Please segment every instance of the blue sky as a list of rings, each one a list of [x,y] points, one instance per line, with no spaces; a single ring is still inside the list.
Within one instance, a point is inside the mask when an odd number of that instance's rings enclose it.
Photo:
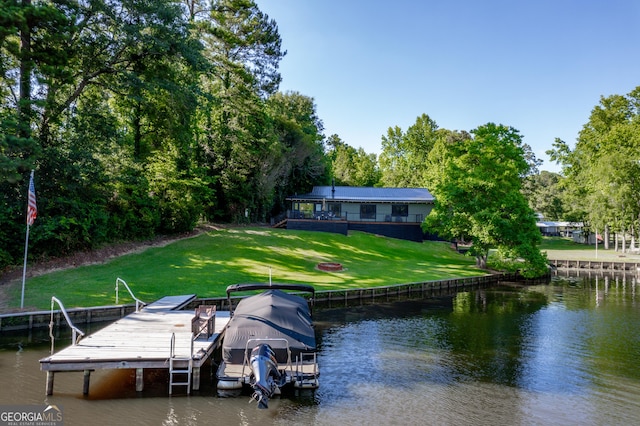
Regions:
[[[428,114],[440,127],[455,130],[469,130],[492,121],[519,129],[524,141],[544,163],[541,170],[560,171],[545,153],[557,136],[573,146],[580,130],[601,97],[616,94],[625,95],[640,85],[640,0],[531,0],[527,1],[467,0],[256,0],[259,8],[277,22],[286,55],[279,66],[283,79],[280,91],[296,91],[313,98],[327,135],[337,134],[343,141],[356,148],[361,147],[368,153],[380,154],[382,137],[389,127],[399,126],[405,132],[423,112]]]

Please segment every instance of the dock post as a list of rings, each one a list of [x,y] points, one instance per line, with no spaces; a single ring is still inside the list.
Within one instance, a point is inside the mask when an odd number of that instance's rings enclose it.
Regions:
[[[52,371],[47,371],[46,386],[46,395],[49,396],[53,395],[54,375],[55,373]]]
[[[192,389],[197,391],[198,389],[199,391],[200,383],[200,367],[193,367],[192,372]]]
[[[84,370],[83,392],[83,396],[84,394],[85,396],[89,394],[89,390],[90,378],[91,370]]]
[[[144,387],[143,374],[143,368],[137,368],[136,371],[136,391],[141,392],[142,392]]]

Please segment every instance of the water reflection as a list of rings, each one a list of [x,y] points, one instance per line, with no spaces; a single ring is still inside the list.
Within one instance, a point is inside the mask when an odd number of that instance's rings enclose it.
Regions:
[[[373,408],[365,401],[378,400],[385,394],[385,402],[452,423],[500,424],[612,424],[611,419],[630,419],[639,412],[640,380],[635,368],[640,355],[637,329],[640,323],[635,303],[636,278],[627,276],[594,276],[593,279],[556,279],[549,285],[524,286],[508,285],[488,290],[460,293],[451,300],[450,309],[416,309],[416,303],[398,306],[400,316],[370,320],[371,314],[364,309],[360,320],[350,310],[350,322],[343,327],[334,327],[323,337],[331,342],[323,352],[323,374],[329,368],[330,381],[339,376],[341,363],[353,366],[346,392],[337,382],[319,391],[321,408],[328,400],[337,402],[332,408],[339,412],[360,412],[359,407]],[[390,408],[385,418],[407,417],[407,411]],[[430,408],[415,411],[414,403],[423,403]],[[617,411],[601,408],[612,403]],[[333,358],[339,352],[340,360]]]
[[[7,386],[0,386],[1,403],[54,403],[64,406],[66,424],[185,424],[368,424],[561,424],[632,424],[640,415],[640,374],[636,366],[640,356],[640,313],[636,298],[637,279],[634,275],[570,274],[565,277],[555,276],[550,284],[528,286],[513,284],[446,297],[317,311],[315,315],[320,352],[321,386],[317,391],[274,400],[269,411],[259,410],[245,398],[216,398],[213,382],[203,383],[202,391],[190,397],[167,397],[165,379],[160,372],[141,394],[135,392],[133,373],[127,370],[93,373],[89,398],[82,397],[82,373],[57,374],[54,397],[44,397],[45,373],[38,371],[38,359],[46,355],[49,347],[18,339],[5,340],[0,353],[0,371]]]

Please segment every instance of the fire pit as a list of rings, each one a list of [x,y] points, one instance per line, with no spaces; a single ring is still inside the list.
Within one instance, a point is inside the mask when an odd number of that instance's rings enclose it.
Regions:
[[[328,262],[322,262],[324,263],[319,263],[317,266],[318,269],[324,271],[340,271],[344,269],[340,263]]]

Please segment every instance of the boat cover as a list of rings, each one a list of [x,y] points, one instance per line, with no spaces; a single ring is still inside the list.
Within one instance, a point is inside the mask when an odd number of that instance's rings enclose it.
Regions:
[[[299,296],[274,289],[243,299],[239,302],[225,332],[222,348],[222,355],[223,361],[233,364],[243,364],[248,339],[287,339],[293,361],[300,352],[313,352],[316,348],[315,336],[311,318],[311,314],[306,300]],[[286,347],[283,342],[267,342],[275,352],[278,363],[283,363],[287,361]],[[249,353],[254,346],[262,342],[256,342],[248,347]]]

